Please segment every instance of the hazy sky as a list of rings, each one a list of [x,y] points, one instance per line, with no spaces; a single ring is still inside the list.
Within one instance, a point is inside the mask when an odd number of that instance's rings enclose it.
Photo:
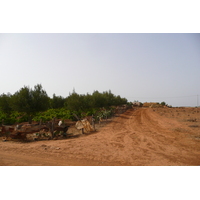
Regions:
[[[74,90],[80,94],[93,93],[94,89],[100,92],[111,90],[116,95],[127,98],[129,102],[136,100],[143,102],[160,102],[164,101],[173,106],[197,106],[197,95],[200,95],[200,34],[135,34],[128,33],[116,34],[112,33],[108,34],[83,34],[79,33],[75,34],[70,33],[54,34],[49,33],[45,34],[30,34],[28,33],[20,34],[9,33],[11,34],[0,34],[0,67],[1,71],[0,86],[0,94],[9,92],[13,94],[24,86],[29,86],[32,88],[37,84],[41,84],[51,98],[53,93],[66,97]]]

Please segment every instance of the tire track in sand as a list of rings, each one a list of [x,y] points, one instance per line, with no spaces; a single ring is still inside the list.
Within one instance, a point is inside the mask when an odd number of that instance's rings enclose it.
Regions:
[[[193,160],[198,160],[196,155],[191,154],[192,150],[191,148],[188,148],[188,138],[186,132],[176,132],[173,130],[177,127],[183,127],[183,125],[174,120],[168,119],[164,117],[159,116],[158,114],[153,112],[150,108],[145,109],[139,109],[132,114],[129,119],[129,125],[130,133],[134,131],[134,135],[129,135],[134,141],[135,148],[137,145],[137,150],[141,153],[145,161],[145,165],[184,165],[184,163],[188,162],[185,156]]]

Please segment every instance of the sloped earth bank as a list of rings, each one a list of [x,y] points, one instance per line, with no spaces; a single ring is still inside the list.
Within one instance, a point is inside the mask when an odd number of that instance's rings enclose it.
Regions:
[[[159,115],[159,113],[150,108],[141,108],[139,109],[131,109],[115,118],[105,126],[92,134],[82,135],[76,138],[61,140],[40,141],[32,142],[15,142],[17,141],[0,142],[0,166],[10,166],[64,166],[114,166],[118,165],[127,166],[168,166],[173,165],[177,166],[184,165],[200,165],[200,142],[198,132],[189,127],[182,122]]]

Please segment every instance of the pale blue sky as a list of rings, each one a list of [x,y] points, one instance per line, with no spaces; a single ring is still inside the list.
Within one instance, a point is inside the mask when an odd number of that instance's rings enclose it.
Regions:
[[[12,33],[8,34],[0,34],[0,66],[1,72],[0,85],[0,94],[9,92],[12,94],[21,88],[25,85],[32,87],[40,82],[50,97],[54,94],[67,97],[74,87],[76,92],[80,94],[92,93],[95,89],[101,92],[111,90],[115,95],[119,95],[126,98],[130,101],[138,100],[142,102],[159,102],[164,101],[169,104],[175,106],[197,106],[197,95],[200,95],[200,34],[135,34],[128,33],[120,34],[111,33],[109,34],[80,34],[82,33],[72,34],[68,33],[64,34],[39,34],[16,34]]]

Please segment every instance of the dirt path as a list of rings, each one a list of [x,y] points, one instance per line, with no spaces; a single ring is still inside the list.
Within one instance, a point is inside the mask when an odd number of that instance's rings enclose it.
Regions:
[[[80,166],[89,165],[89,166],[104,165],[109,166],[118,165],[149,166],[162,165],[166,166],[171,165],[200,165],[200,141],[190,136],[194,134],[191,129],[176,120],[167,118],[163,116],[162,117],[151,109],[144,109],[143,108],[136,110],[129,110],[109,123],[98,131],[88,135],[83,135],[78,138],[62,140],[43,141],[23,143],[21,142],[0,142],[0,165],[29,165],[33,166],[40,165],[53,165],[57,166],[66,165]]]

